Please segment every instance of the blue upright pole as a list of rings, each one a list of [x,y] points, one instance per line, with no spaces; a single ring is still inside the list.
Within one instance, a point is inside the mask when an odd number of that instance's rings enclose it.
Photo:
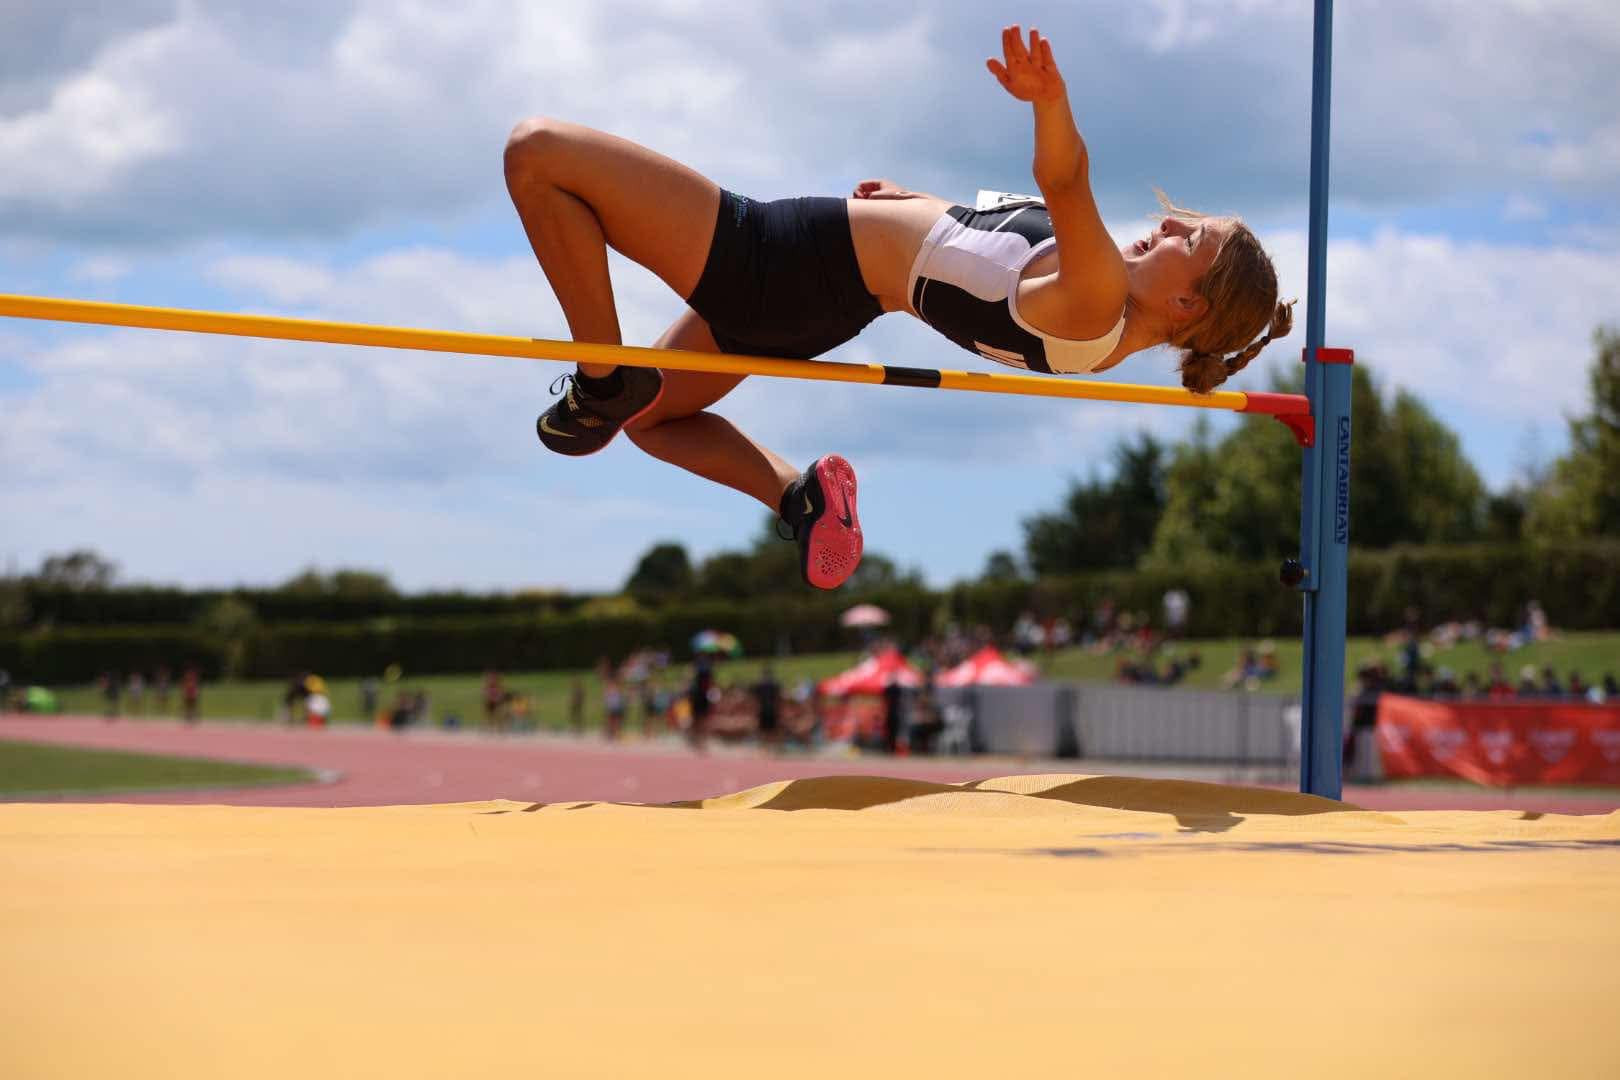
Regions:
[[[1307,310],[1305,347],[1306,387],[1315,420],[1315,439],[1304,455],[1300,562],[1304,572],[1298,582],[1304,594],[1304,668],[1302,680],[1301,791],[1336,799],[1341,798],[1349,496],[1351,351],[1325,348],[1326,258],[1329,175],[1332,0],[1315,0]]]

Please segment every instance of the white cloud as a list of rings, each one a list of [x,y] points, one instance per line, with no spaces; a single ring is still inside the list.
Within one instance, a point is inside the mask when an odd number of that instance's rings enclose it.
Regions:
[[[289,257],[239,255],[220,258],[212,265],[211,276],[217,284],[249,294],[257,293],[278,305],[299,306],[323,303],[330,296],[337,284],[338,276],[328,267]]]
[[[212,3],[27,6],[0,48],[0,245],[12,291],[62,292],[83,280],[138,301],[548,337],[567,336],[561,314],[530,255],[504,201],[498,151],[513,120],[540,111],[621,132],[759,197],[837,190],[868,174],[965,198],[978,186],[1028,190],[1029,116],[982,72],[1004,16],[965,2],[895,10],[840,0],[816,16],[795,5],[478,0],[455,6],[388,3]],[[190,580],[267,579],[311,561],[390,565],[406,583],[617,583],[654,532],[710,549],[754,533],[758,509],[622,447],[579,463],[542,457],[530,433],[559,365],[122,331],[43,331],[0,328],[0,500],[42,507],[7,534],[30,553],[115,536],[132,574]],[[1385,382],[1419,392],[1500,484],[1511,462],[1495,445],[1581,406],[1593,325],[1620,319],[1613,198],[1620,167],[1611,103],[1620,56],[1620,9],[1603,2],[1475,6],[1465,20],[1445,1],[1374,0],[1341,13],[1337,34],[1334,176],[1337,205],[1379,214],[1468,198],[1548,240],[1530,247],[1391,228],[1332,246],[1328,344],[1352,346]],[[1238,210],[1261,228],[1291,296],[1305,291],[1302,218],[1309,96],[1309,7],[1280,0],[1166,2],[1119,17],[1115,5],[1037,2],[1017,16],[1056,39],[1105,209],[1122,220],[1150,207],[1150,182],[1208,210]],[[1055,500],[1065,477],[1102,467],[1116,438],[1142,428],[1173,438],[1190,419],[1172,410],[752,379],[719,410],[797,462],[833,448],[857,458],[870,489],[874,547],[945,576],[976,571],[988,546],[1015,544],[1018,516]],[[986,366],[899,315],[882,321],[834,358],[930,367]],[[655,278],[614,258],[624,340],[650,342],[680,308]],[[1111,375],[1125,381],[1176,383],[1169,354],[1148,354]],[[978,520],[941,538],[928,507],[970,497]],[[557,576],[530,575],[536,529],[556,540]],[[1273,369],[1296,364],[1302,328],[1261,359]]]
[[[1174,0],[1153,0],[1135,13],[1138,30],[1150,50],[1155,53],[1167,53],[1191,49],[1206,45],[1217,38],[1231,19],[1251,16],[1257,12],[1272,11],[1288,14],[1291,10],[1286,0]]]
[[[1356,347],[1359,358],[1374,365],[1382,378],[1421,394],[1442,417],[1459,408],[1498,422],[1533,417],[1548,418],[1587,407],[1585,372],[1591,361],[1590,336],[1596,324],[1620,320],[1620,253],[1569,248],[1538,248],[1456,241],[1443,237],[1384,230],[1369,240],[1334,242],[1329,259],[1328,344]],[[1286,279],[1303,280],[1303,238],[1296,235],[1274,239]],[[1288,345],[1296,350],[1303,339],[1303,320]]]
[[[1386,0],[1339,22],[1335,36],[1334,97],[1335,181],[1349,197],[1387,203],[1490,193],[1530,184],[1589,197],[1620,181],[1620,154],[1616,154],[1612,103],[1620,89],[1620,10],[1610,3],[1557,2],[1474,5],[1463,18],[1454,4],[1415,5]]]
[[[56,86],[45,106],[0,121],[0,158],[8,163],[0,178],[0,206],[8,202],[33,202],[58,211],[107,194],[126,180],[134,169],[181,149],[182,139],[177,119],[157,102],[135,74],[167,51],[168,29],[149,30],[115,43],[103,55],[103,66],[76,74]]]
[[[500,204],[499,145],[516,118],[541,111],[616,130],[759,194],[843,189],[857,173],[909,171],[908,181],[962,190],[1027,181],[1029,121],[982,71],[981,57],[995,50],[999,20],[966,2],[900,11],[846,3],[816,21],[795,5],[714,9],[683,3],[484,0],[446,7],[386,2],[310,5],[273,17],[252,5],[217,2],[177,4],[166,19],[148,10],[119,34],[92,35],[21,83],[0,75],[0,234],[171,243],[202,235],[322,235]],[[1384,0],[1341,19],[1337,29],[1335,171],[1340,196],[1370,206],[1543,186],[1589,198],[1620,179],[1620,140],[1609,110],[1620,60],[1620,21],[1606,2],[1484,6],[1463,20],[1443,1]],[[1303,198],[1310,73],[1308,7],[1274,0],[1166,1],[1121,20],[1114,5],[1037,2],[1021,16],[1056,39],[1106,206],[1122,209],[1143,199],[1151,182],[1260,216],[1294,211]],[[63,35],[59,24],[35,18],[18,29],[43,44]]]
[[[445,482],[519,467],[533,458],[533,416],[551,400],[545,387],[565,367],[508,360],[185,334],[61,327],[54,344],[31,348],[18,340],[12,348],[40,385],[9,402],[8,423],[0,428],[0,458],[14,463],[6,482],[35,488],[56,486],[77,475],[100,475],[110,484],[186,485],[210,474],[292,478],[314,471],[337,482],[416,476]],[[236,256],[219,259],[206,273],[240,299],[235,308],[349,321],[567,338],[562,315],[533,258],[475,259],[440,250],[411,249],[385,253],[347,268],[292,259]],[[679,301],[651,276],[618,260],[620,310],[629,341],[650,340],[679,309]]]
[[[128,276],[132,271],[134,263],[128,256],[102,254],[89,256],[83,259],[69,271],[69,275],[73,280],[97,283],[106,283],[115,282]]]
[[[1502,209],[1503,220],[1509,222],[1524,222],[1545,221],[1549,215],[1548,209],[1543,203],[1520,194],[1513,194],[1508,197]]]
[[[49,98],[51,86],[67,74],[81,70],[110,43],[171,19],[175,0],[120,0],[116,4],[97,0],[55,0],[47,5],[29,0],[0,0],[0,24],[7,30],[0,38],[0,114],[36,108]]]
[[[175,241],[206,234],[320,234],[413,215],[444,216],[504,199],[499,167],[500,146],[514,121],[540,111],[616,130],[682,156],[701,156],[704,167],[769,178],[784,171],[783,150],[841,126],[829,108],[882,90],[891,125],[904,122],[904,105],[922,93],[914,76],[930,61],[923,23],[912,19],[867,35],[832,36],[811,63],[802,38],[785,36],[776,24],[790,13],[672,15],[626,3],[562,2],[538,6],[511,0],[486,0],[449,7],[376,2],[362,3],[302,35],[265,34],[261,20],[215,4],[182,4],[169,21],[106,43],[79,69],[61,74],[46,101],[0,115],[0,151],[13,165],[0,180],[0,229],[14,233]],[[802,108],[810,86],[829,111]]]
[[[1547,177],[1561,182],[1575,184],[1597,184],[1610,183],[1620,176],[1620,121],[1594,130],[1561,138],[1547,146],[1529,148],[1528,153]],[[1620,79],[1611,89],[1620,92]]]
[[[617,492],[629,492],[645,523],[678,522],[695,544],[733,544],[753,531],[757,509],[624,448],[583,463],[541,456],[531,434],[534,415],[550,401],[545,384],[564,367],[491,359],[99,329],[62,332],[63,342],[42,349],[11,342],[39,386],[9,395],[0,458],[8,462],[0,493],[8,502],[58,508],[19,525],[39,550],[87,513],[66,507],[169,503],[171,520],[257,521],[266,490],[297,488],[320,512],[298,528],[298,543],[361,551],[354,523],[335,508],[387,507],[396,488],[409,500],[452,504],[459,490],[499,491],[479,521],[497,532],[531,527],[529,510],[500,509],[506,498],[563,499],[574,530],[610,529],[620,546],[582,548],[576,570],[595,584],[612,584],[634,556],[641,527],[611,517]],[[1478,460],[1503,436],[1583,407],[1591,328],[1620,316],[1620,256],[1581,250],[1494,246],[1389,230],[1366,241],[1335,241],[1330,253],[1329,344],[1353,347],[1385,384],[1409,388],[1463,435],[1465,450]],[[1173,439],[1191,422],[1180,410],[818,383],[793,384],[763,378],[747,381],[718,410],[795,462],[835,449],[858,461],[903,505],[920,490],[950,491],[949,476],[968,467],[1006,474],[996,498],[1021,514],[1056,497],[1064,478],[1105,469],[1116,440],[1140,429]],[[566,337],[560,313],[532,259],[475,259],[420,247],[380,255],[351,266],[230,256],[211,266],[211,276],[239,293],[241,307],[370,322]],[[913,366],[982,369],[986,366],[901,315],[882,320],[835,358]],[[651,340],[679,304],[650,274],[615,263],[629,342]],[[901,514],[875,546],[910,562],[932,561],[929,533]],[[1285,231],[1265,236],[1288,292],[1303,283],[1304,236]],[[1148,353],[1113,374],[1121,381],[1175,383],[1169,354]],[[1275,369],[1296,362],[1304,318],[1293,336],[1274,345],[1262,360]],[[420,552],[410,580],[446,580]],[[1510,464],[1504,450],[1487,479],[1503,484]],[[983,553],[975,551],[950,572],[972,573]],[[1237,388],[1266,386],[1262,371],[1237,379]],[[488,563],[480,573],[511,573],[518,563]],[[605,518],[594,515],[589,490],[602,495]],[[153,553],[148,576],[171,563]]]
[[[141,486],[113,491],[93,477],[76,478],[34,496],[29,505],[36,522],[23,534],[7,537],[5,555],[30,568],[47,553],[89,546],[114,554],[126,579],[199,585],[264,584],[286,579],[308,565],[377,568],[407,589],[458,588],[510,590],[531,587],[575,591],[617,585],[650,542],[644,530],[654,523],[676,535],[692,532],[699,523],[667,506],[641,498],[601,493],[534,492],[519,485],[480,486],[461,498],[440,488],[401,481],[388,485],[337,485],[314,479],[257,478],[248,486],[235,476],[209,475],[179,494]]]

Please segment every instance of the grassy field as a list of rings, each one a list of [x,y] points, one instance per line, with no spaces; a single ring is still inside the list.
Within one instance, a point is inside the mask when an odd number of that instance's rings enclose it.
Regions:
[[[600,718],[600,693],[595,674],[589,671],[503,672],[504,689],[530,699],[528,727],[562,730],[568,723],[568,702],[572,683],[578,678],[586,685],[586,719],[593,726]],[[440,675],[413,677],[407,675],[395,684],[383,683],[378,694],[380,707],[389,708],[400,693],[427,692],[435,722],[454,714],[463,726],[476,727],[483,723],[482,676],[477,674]],[[206,683],[201,690],[200,713],[206,719],[273,721],[279,718],[287,683],[283,679]],[[847,668],[858,658],[854,652],[774,659],[771,666],[785,688],[804,678],[819,678]],[[363,715],[359,678],[327,678],[333,723],[364,723],[373,720]],[[72,687],[57,691],[62,712],[96,715],[104,712],[105,704],[94,687]],[[764,665],[760,660],[725,660],[717,666],[717,681],[722,685],[756,682]],[[659,674],[658,682],[668,691],[684,690],[690,678],[690,665],[676,665]],[[161,711],[148,693],[144,710],[131,710],[126,701],[122,716],[178,715],[178,693],[171,692],[168,710]]]
[[[314,775],[302,769],[260,766],[117,751],[83,749],[0,740],[0,797],[15,798],[32,794],[235,786],[313,781]]]
[[[1469,670],[1484,677],[1493,661],[1500,661],[1510,680],[1516,682],[1519,670],[1527,664],[1539,669],[1551,664],[1561,680],[1566,680],[1571,670],[1579,671],[1588,682],[1600,679],[1605,672],[1620,674],[1620,632],[1570,633],[1552,641],[1531,645],[1507,654],[1490,653],[1481,643],[1460,644],[1444,650],[1424,648],[1424,660],[1435,668],[1450,667],[1460,681]],[[1234,667],[1242,650],[1259,644],[1246,638],[1186,642],[1178,650],[1199,655],[1202,666],[1184,682],[1189,688],[1219,688],[1223,675]],[[1122,654],[1099,656],[1075,649],[1058,653],[1042,667],[1047,676],[1084,681],[1110,681]],[[1382,661],[1394,670],[1399,650],[1375,637],[1349,638],[1346,650],[1346,687],[1351,686],[1355,670],[1364,663]],[[1297,637],[1273,640],[1279,668],[1275,689],[1282,692],[1297,692],[1302,664],[1303,644]]]
[[[1470,670],[1483,675],[1495,658],[1513,680],[1522,666],[1552,665],[1563,680],[1573,668],[1591,682],[1606,672],[1620,673],[1620,633],[1579,633],[1498,656],[1476,643],[1425,653],[1430,665],[1451,667],[1460,678]],[[525,726],[546,730],[566,727],[570,685],[578,678],[586,685],[586,718],[593,727],[600,717],[600,692],[593,674],[583,671],[505,673],[505,688],[530,699],[531,709]],[[466,727],[482,724],[481,677],[475,674],[413,677],[408,673],[399,683],[383,685],[379,701],[386,709],[400,692],[426,691],[436,723],[451,713]],[[260,680],[211,683],[203,687],[201,714],[210,719],[269,721],[277,719],[285,682]],[[1190,641],[1175,647],[1181,653],[1198,653],[1201,663],[1182,685],[1206,689],[1220,687],[1223,675],[1234,667],[1242,650],[1258,643],[1248,639]],[[1101,655],[1077,648],[1035,658],[1047,677],[1094,682],[1110,682],[1124,653]],[[786,688],[805,678],[818,679],[848,668],[857,658],[854,652],[772,659],[775,673]],[[328,679],[334,723],[365,723],[358,679]],[[1279,668],[1277,678],[1265,688],[1285,693],[1298,692],[1302,647],[1299,639],[1278,639],[1275,644]],[[1347,649],[1347,687],[1357,665],[1379,658],[1394,666],[1397,650],[1374,638],[1352,638]],[[763,663],[759,659],[724,660],[717,668],[718,683],[747,685],[758,679]],[[91,686],[60,690],[63,711],[98,715],[105,705]],[[687,665],[676,665],[660,675],[660,684],[670,691],[685,687],[691,671]],[[125,715],[160,715],[149,693],[143,711],[125,709]],[[178,711],[178,695],[171,694],[167,715]],[[1167,655],[1161,652],[1157,662],[1162,669]]]

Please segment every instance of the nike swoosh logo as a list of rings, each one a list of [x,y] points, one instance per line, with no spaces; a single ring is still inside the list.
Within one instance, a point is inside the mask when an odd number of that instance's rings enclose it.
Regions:
[[[565,438],[571,438],[576,437],[571,433],[563,432],[551,426],[549,422],[549,417],[542,417],[540,425],[541,430],[554,436]]]
[[[804,496],[804,504],[803,515],[806,517],[810,516],[813,512],[813,505],[806,492]]]
[[[845,528],[851,528],[853,524],[852,516],[850,512],[847,494],[843,498],[844,511],[839,517],[840,521]]]

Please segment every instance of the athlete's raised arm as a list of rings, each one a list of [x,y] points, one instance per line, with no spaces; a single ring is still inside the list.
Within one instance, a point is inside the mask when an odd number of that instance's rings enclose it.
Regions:
[[[1089,184],[1089,155],[1074,121],[1064,81],[1053,56],[1050,41],[1032,28],[1027,46],[1020,27],[1014,24],[1002,30],[1003,60],[987,59],[987,67],[995,78],[1016,99],[1031,103],[1034,115],[1034,149],[1033,176],[1048,206],[1059,250],[1059,286],[1069,298],[1077,317],[1095,316],[1099,323],[1110,323],[1116,319],[1128,293],[1129,283],[1124,262],[1103,224]]]

